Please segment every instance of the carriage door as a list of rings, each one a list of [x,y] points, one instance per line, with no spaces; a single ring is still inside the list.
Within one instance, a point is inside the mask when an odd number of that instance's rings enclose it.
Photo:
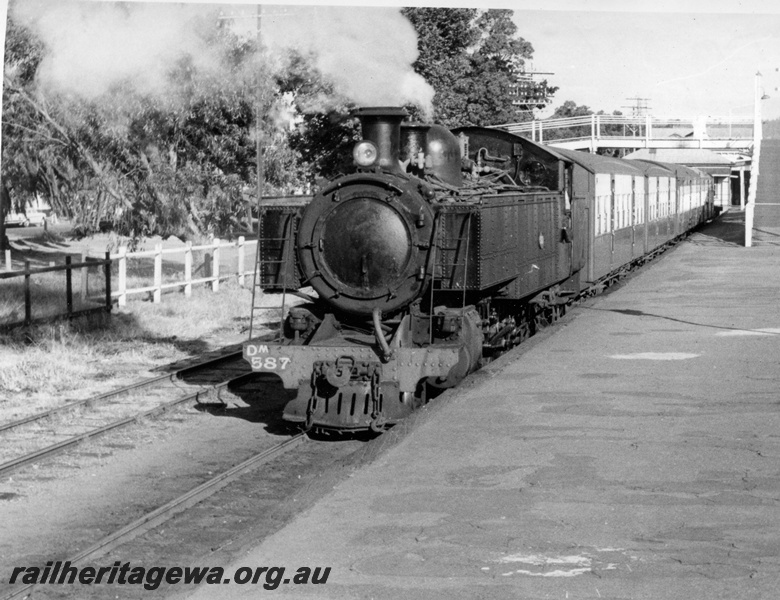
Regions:
[[[637,217],[636,212],[636,177],[632,175],[631,182],[631,203],[630,208],[631,230],[631,248],[632,246],[631,254],[632,260],[635,255],[635,248],[636,226]]]
[[[611,241],[610,246],[611,250],[610,265],[612,268],[614,265],[615,236],[616,222],[616,198],[615,191],[616,187],[615,180],[615,176],[611,175],[610,211],[610,221],[611,225],[610,230],[610,239]]]
[[[585,266],[585,259],[590,251],[588,247],[590,236],[587,200],[584,196],[574,196],[573,165],[567,165],[564,172],[564,187],[567,200],[570,199],[570,212],[571,258],[571,268],[572,274],[581,271]]]

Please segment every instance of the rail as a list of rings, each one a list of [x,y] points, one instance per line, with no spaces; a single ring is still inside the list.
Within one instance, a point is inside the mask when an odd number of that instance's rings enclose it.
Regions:
[[[8,473],[25,466],[37,463],[45,459],[49,459],[75,447],[85,441],[98,438],[135,424],[143,420],[157,417],[178,406],[193,401],[201,403],[203,399],[215,396],[230,386],[247,380],[255,376],[251,370],[220,382],[206,386],[192,385],[190,390],[171,399],[157,403],[148,409],[125,416],[102,425],[60,440],[46,446],[14,458],[0,464],[0,476],[5,477]],[[176,374],[154,378],[115,392],[98,397],[71,403],[71,407],[92,405],[99,400],[114,398],[134,390],[153,387],[155,383],[162,384],[176,381]],[[7,430],[45,418],[45,412],[37,416],[3,425],[3,430]],[[213,364],[231,357],[243,368],[244,362],[239,351],[227,357],[221,357],[216,360],[208,361]],[[164,392],[178,391],[176,387],[167,390],[163,387],[159,387]],[[182,371],[193,370],[189,368]]]
[[[213,495],[232,482],[273,460],[305,444],[308,438],[303,434],[297,434],[285,440],[258,452],[244,461],[217,475],[152,511],[142,516],[77,553],[68,557],[64,562],[74,565],[81,565],[106,554],[144,533],[170,520],[176,515],[192,507]],[[33,597],[36,584],[32,583],[23,585],[3,596],[1,600],[25,599]]]

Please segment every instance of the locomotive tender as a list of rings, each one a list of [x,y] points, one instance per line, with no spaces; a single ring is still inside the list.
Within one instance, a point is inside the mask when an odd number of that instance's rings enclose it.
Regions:
[[[291,198],[265,201],[260,211],[259,285],[266,291],[301,294],[300,287],[309,286],[318,294],[284,314],[279,337],[272,341],[248,340],[243,353],[255,371],[276,373],[287,389],[297,389],[297,397],[286,405],[283,417],[306,428],[379,431],[401,419],[426,400],[428,389],[454,387],[486,357],[507,350],[531,335],[540,323],[554,321],[573,297],[599,289],[714,214],[712,178],[692,168],[637,160],[631,161],[550,148],[497,129],[466,127],[451,131],[441,126],[402,122],[407,113],[402,108],[385,107],[357,109],[364,137],[353,149],[356,172],[331,181],[307,203]]]

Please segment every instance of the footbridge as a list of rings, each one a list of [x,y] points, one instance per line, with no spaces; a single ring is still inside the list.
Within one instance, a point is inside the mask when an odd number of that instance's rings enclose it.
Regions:
[[[701,116],[689,118],[676,117],[664,118],[647,115],[635,117],[612,115],[594,115],[503,124],[496,127],[554,147],[595,152],[602,148],[640,149],[645,148],[670,149],[705,149],[720,153],[739,154],[752,149],[754,138],[754,117],[725,117]]]

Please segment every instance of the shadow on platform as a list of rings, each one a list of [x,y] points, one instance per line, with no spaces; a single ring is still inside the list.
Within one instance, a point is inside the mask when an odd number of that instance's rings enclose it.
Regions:
[[[753,245],[760,246],[780,246],[780,228],[776,227],[763,227],[753,228]]]
[[[744,246],[745,238],[745,212],[737,209],[731,209],[697,229],[688,239],[689,242],[698,245],[715,245]]]

